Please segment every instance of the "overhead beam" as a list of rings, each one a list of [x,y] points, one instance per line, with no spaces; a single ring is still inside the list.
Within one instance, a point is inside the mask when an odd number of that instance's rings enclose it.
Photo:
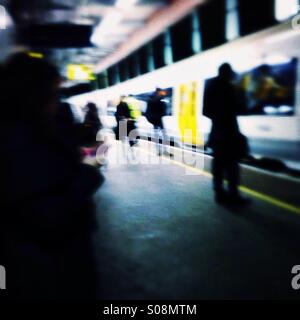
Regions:
[[[115,64],[133,52],[144,44],[150,41],[154,38],[164,30],[175,23],[188,14],[198,5],[206,1],[207,0],[174,0],[168,7],[161,9],[150,18],[146,23],[144,27],[138,30],[131,35],[126,42],[122,43],[116,50],[116,51],[100,61],[95,67],[95,72],[98,73],[102,71]]]

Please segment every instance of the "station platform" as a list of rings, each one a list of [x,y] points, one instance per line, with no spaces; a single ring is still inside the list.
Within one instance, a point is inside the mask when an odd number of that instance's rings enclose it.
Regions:
[[[300,215],[257,197],[252,193],[250,206],[242,208],[231,208],[218,205],[214,202],[211,177],[207,174],[188,174],[188,169],[171,160],[158,163],[113,163],[109,162],[103,173],[106,180],[95,196],[99,228],[94,238],[96,251],[100,286],[99,298],[104,299],[264,299],[300,299],[300,292],[293,289],[291,284],[293,276],[291,272],[293,266],[300,264]],[[136,148],[134,157],[139,158],[147,156],[143,150]]]

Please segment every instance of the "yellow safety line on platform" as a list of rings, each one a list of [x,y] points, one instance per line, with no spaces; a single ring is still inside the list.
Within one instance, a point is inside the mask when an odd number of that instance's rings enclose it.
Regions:
[[[280,208],[291,212],[295,214],[300,215],[300,207],[292,205],[268,195],[264,194],[260,192],[256,191],[244,186],[240,186],[239,189],[243,192],[251,196],[269,203]],[[195,172],[196,172],[201,175],[212,178],[212,174],[200,169],[192,167],[178,161],[171,159],[167,157],[163,156],[164,159],[174,164]],[[141,150],[153,156],[155,156],[155,154],[145,150]]]

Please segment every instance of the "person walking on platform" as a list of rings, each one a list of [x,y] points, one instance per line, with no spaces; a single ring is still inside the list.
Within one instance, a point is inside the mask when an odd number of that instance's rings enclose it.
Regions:
[[[154,94],[149,101],[148,104],[146,112],[146,117],[149,122],[154,126],[155,133],[155,137],[158,147],[158,156],[162,155],[163,151],[161,144],[160,145],[161,140],[164,140],[165,135],[164,135],[162,118],[166,115],[167,110],[167,106],[163,99],[165,97],[165,93],[163,89],[157,88]]]
[[[89,102],[86,107],[87,112],[86,113],[84,119],[84,123],[83,121],[84,126],[88,127],[92,133],[93,135],[94,143],[96,140],[96,136],[99,131],[102,127],[102,125],[99,117],[98,110],[96,104]]]
[[[130,147],[132,147],[137,143],[136,139],[131,139],[130,137],[130,133],[134,130],[136,129],[136,122],[137,118],[140,114],[140,111],[139,111],[135,108],[134,103],[130,98],[125,96],[121,96],[119,104],[118,103],[116,113],[115,115],[117,123],[116,132],[115,131],[117,140],[119,140],[123,142],[125,142],[128,136],[128,138]],[[126,125],[122,126],[122,122],[126,123],[124,124]]]
[[[237,119],[238,112],[241,108],[242,103],[238,93],[232,82],[235,76],[234,72],[229,64],[225,63],[219,67],[219,75],[215,78],[209,81],[206,85],[204,96],[204,110],[203,114],[212,120],[212,129],[209,137],[208,146],[212,148],[214,157],[212,167],[214,189],[216,202],[220,204],[230,204],[243,205],[248,203],[248,200],[243,198],[240,194],[238,188],[240,180],[239,164],[239,160],[248,154],[248,147],[246,138],[240,132]],[[224,188],[224,180],[226,177],[228,181],[228,192]]]

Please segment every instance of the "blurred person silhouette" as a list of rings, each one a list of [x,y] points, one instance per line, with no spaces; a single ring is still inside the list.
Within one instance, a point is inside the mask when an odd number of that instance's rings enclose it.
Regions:
[[[102,127],[102,125],[99,116],[98,110],[96,104],[90,102],[86,105],[85,109],[87,110],[84,119],[83,123],[84,125],[88,130],[90,137],[90,139],[89,139],[92,144],[96,142],[96,138],[97,134]]]
[[[118,105],[117,104],[117,109],[115,115],[115,117],[117,122],[116,133],[115,131],[117,140],[119,140],[123,142],[126,142],[127,137],[128,138],[130,147],[132,147],[138,142],[134,139],[129,139],[129,136],[132,131],[136,129],[136,118],[134,114],[134,110],[131,109],[128,100],[127,102],[128,97],[124,95],[120,97],[120,101]],[[121,124],[123,123],[124,125]]]
[[[93,158],[96,164],[96,157],[97,149],[101,143],[97,142],[97,134],[103,127],[101,122],[96,104],[89,102],[84,109],[87,110],[82,125],[81,129],[82,135],[81,134],[82,140],[82,151],[84,156],[88,158]]]
[[[243,157],[247,156],[248,152],[248,146],[246,138],[240,132],[237,117],[239,110],[242,110],[240,94],[232,83],[235,77],[235,74],[230,65],[227,62],[219,67],[219,75],[215,78],[206,83],[204,95],[204,115],[212,120],[212,127],[208,142],[208,146],[213,149],[213,161],[212,168],[215,197],[216,202],[222,204],[232,204],[243,205],[248,203],[248,200],[243,198],[240,194],[238,188],[240,180],[239,165],[239,160]],[[228,183],[228,192],[224,187],[224,181],[227,177]]]
[[[162,155],[163,151],[163,147],[160,142],[164,139],[165,135],[164,134],[162,118],[167,115],[167,105],[163,100],[165,96],[165,91],[159,88],[157,88],[155,92],[152,96],[148,102],[146,113],[145,115],[148,121],[154,126],[155,134],[155,138],[157,142],[157,149],[158,155]]]
[[[94,167],[82,164],[77,149],[70,145],[67,139],[61,139],[61,130],[58,130],[56,117],[59,100],[58,96],[60,81],[60,76],[56,68],[44,59],[35,59],[24,53],[18,53],[9,58],[4,67],[1,99],[0,104],[2,113],[0,130],[2,155],[1,160],[1,219],[5,261],[8,270],[9,298],[16,299],[87,299],[95,297],[96,276],[91,243],[92,232],[96,227],[92,195],[99,187],[101,180],[98,170]]]
[[[103,127],[99,118],[97,109],[93,107],[89,108],[83,123],[76,122],[73,113],[70,103],[64,102],[60,103],[60,104],[56,114],[56,120],[58,128],[60,132],[61,138],[75,150],[73,151],[79,152],[82,158],[83,162],[92,164],[97,165],[96,154],[98,147],[103,143],[96,141],[98,131]]]
[[[77,149],[84,143],[82,135],[82,125],[75,122],[75,118],[73,114],[72,109],[70,104],[66,102],[61,102],[57,108],[56,117],[56,122],[61,138],[73,148]]]

